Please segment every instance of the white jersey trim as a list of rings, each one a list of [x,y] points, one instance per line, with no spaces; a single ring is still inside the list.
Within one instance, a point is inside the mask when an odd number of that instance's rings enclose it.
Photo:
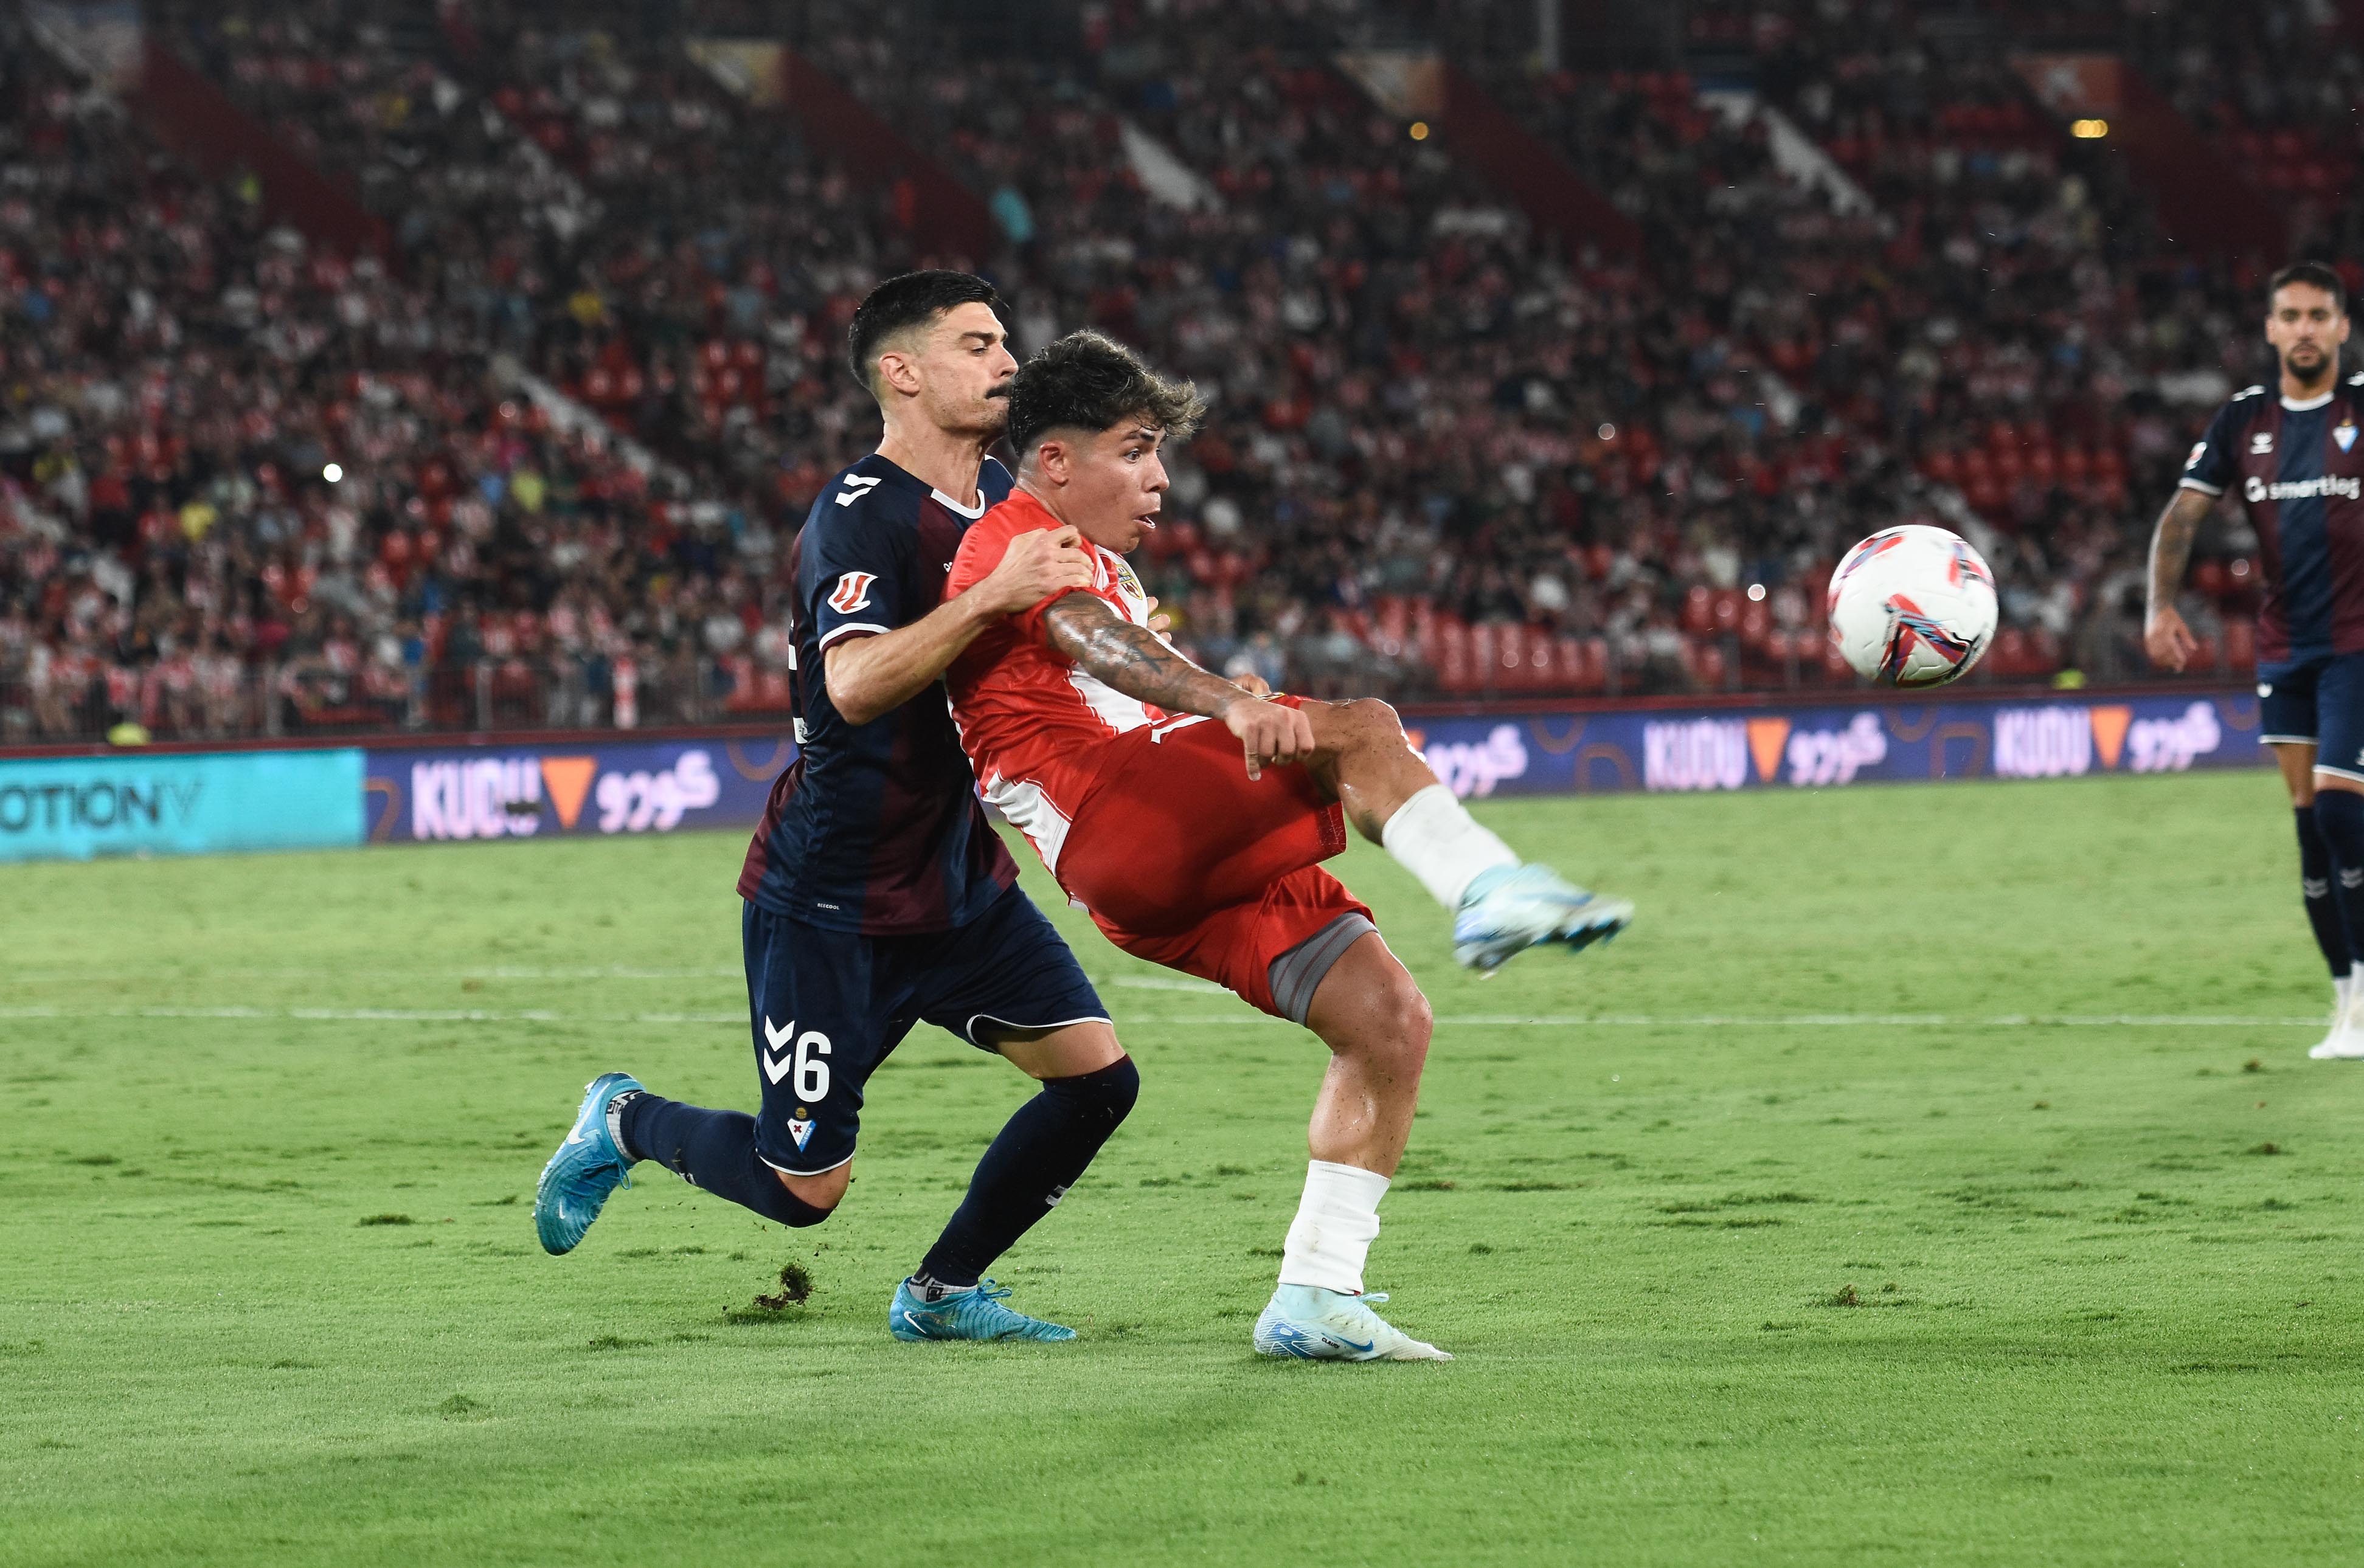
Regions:
[[[764,1164],[775,1171],[784,1174],[803,1177],[811,1177],[824,1174],[848,1162],[854,1156],[850,1153],[843,1159],[818,1170],[799,1171],[772,1162],[758,1153],[758,1158]]]
[[[1138,700],[1118,692],[1079,666],[1072,666],[1067,673],[1069,681],[1094,716],[1116,735],[1150,726],[1152,722],[1146,706]]]
[[[998,775],[985,784],[984,799],[1031,841],[1046,868],[1056,878],[1057,863],[1071,825],[1069,818],[1037,784],[1029,780],[1009,780]]]
[[[1028,1022],[1005,1018],[986,1012],[970,1016],[964,1028],[964,1034],[971,1044],[982,1047],[985,1043],[977,1038],[976,1029],[980,1022],[993,1023],[1010,1029],[1025,1031],[1049,1030],[1091,1022],[1112,1024],[1112,1020],[1105,1015],[1090,1015],[1044,1023]]]
[[[2328,390],[2314,398],[2305,400],[2294,400],[2283,395],[2280,400],[2282,407],[2291,412],[2308,412],[2326,406],[2336,395],[2336,389]]]
[[[980,485],[978,503],[973,507],[960,503],[941,490],[931,486],[931,494],[933,498],[952,511],[973,521],[981,518],[987,509],[987,504]]]
[[[2222,486],[2213,486],[2192,478],[2186,477],[2180,481],[2179,488],[2189,488],[2211,496],[2220,496],[2225,493]]]
[[[826,649],[832,640],[851,633],[865,633],[883,635],[893,629],[885,626],[872,623],[846,623],[834,628],[818,640],[817,648]]]

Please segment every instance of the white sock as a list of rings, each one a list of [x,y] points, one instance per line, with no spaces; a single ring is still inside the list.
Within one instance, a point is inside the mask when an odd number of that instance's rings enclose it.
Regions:
[[[1476,821],[1448,786],[1439,783],[1416,791],[1382,827],[1382,845],[1390,855],[1414,874],[1446,910],[1457,910],[1468,884],[1484,870],[1519,864],[1521,859],[1499,837]]]
[[[1357,1295],[1363,1290],[1362,1271],[1370,1245],[1381,1229],[1376,1208],[1390,1184],[1388,1177],[1357,1167],[1317,1160],[1311,1161],[1299,1209],[1287,1235],[1279,1277],[1281,1284],[1310,1285]]]

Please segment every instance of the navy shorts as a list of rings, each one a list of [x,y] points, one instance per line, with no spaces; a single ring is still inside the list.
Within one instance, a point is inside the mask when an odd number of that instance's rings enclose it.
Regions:
[[[2265,742],[2314,742],[2317,747],[2316,768],[2364,783],[2364,653],[2348,653],[2258,665],[2260,739]]]
[[[1027,896],[1013,885],[972,923],[954,930],[909,936],[869,936],[821,929],[748,902],[742,915],[744,955],[762,1106],[756,1119],[756,1151],[768,1165],[790,1174],[814,1175],[842,1164],[853,1155],[866,1081],[917,1021],[931,1023],[988,1051],[977,1031],[997,1025],[1030,1030],[1110,1018],[1064,940]]]

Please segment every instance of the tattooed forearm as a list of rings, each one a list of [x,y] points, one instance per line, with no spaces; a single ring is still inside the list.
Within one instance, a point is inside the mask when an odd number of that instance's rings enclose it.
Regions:
[[[2215,498],[2193,489],[2181,488],[2164,509],[2158,521],[2151,544],[2147,609],[2151,612],[2173,604],[2181,584],[2197,528],[2213,506]]]
[[[1077,592],[1068,595],[1048,610],[1043,621],[1052,646],[1115,690],[1170,712],[1220,717],[1245,695],[1240,687],[1189,662],[1149,630],[1120,617],[1104,600]]]

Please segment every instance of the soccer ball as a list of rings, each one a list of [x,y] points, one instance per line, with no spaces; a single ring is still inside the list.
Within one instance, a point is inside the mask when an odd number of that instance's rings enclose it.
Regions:
[[[1880,530],[1858,543],[1841,561],[1831,580],[1827,608],[1831,637],[1848,664],[1861,675],[1894,686],[1911,688],[1942,685],[1968,672],[1985,652],[1997,628],[1998,610],[1991,571],[1977,550],[1959,536],[1934,526],[1908,525]]]

